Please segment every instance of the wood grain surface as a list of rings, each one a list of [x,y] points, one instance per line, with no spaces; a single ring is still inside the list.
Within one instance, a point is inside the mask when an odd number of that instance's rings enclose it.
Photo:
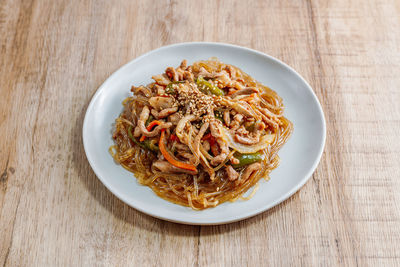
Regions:
[[[400,257],[400,4],[399,0],[277,1],[130,1],[106,1],[0,0],[0,264],[7,266],[357,266],[400,266]],[[231,43],[259,50],[282,60],[296,69],[313,87],[323,107],[327,123],[327,143],[320,165],[307,184],[290,199],[270,210],[247,220],[226,225],[207,227],[179,225],[152,218],[129,207],[111,194],[96,177],[86,159],[81,140],[83,118],[89,101],[102,82],[121,65],[146,52],[164,45],[189,41],[210,41]]]

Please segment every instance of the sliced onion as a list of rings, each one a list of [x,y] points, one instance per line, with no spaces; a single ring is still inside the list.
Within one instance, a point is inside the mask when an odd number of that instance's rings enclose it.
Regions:
[[[201,144],[200,146],[200,151],[202,154],[207,160],[211,160],[213,157],[206,151],[205,150],[203,146]]]
[[[260,139],[259,143],[252,145],[246,145],[239,143],[235,141],[232,135],[227,128],[224,127],[219,125],[222,136],[225,142],[227,142],[228,146],[241,153],[254,153],[267,148],[269,144],[273,142],[275,138],[275,134],[269,134],[263,135]]]
[[[183,134],[184,127],[186,126],[186,123],[192,121],[196,119],[197,118],[193,115],[188,115],[184,117],[178,122],[176,129],[176,134],[179,139],[181,140],[185,139],[183,137],[184,132]]]

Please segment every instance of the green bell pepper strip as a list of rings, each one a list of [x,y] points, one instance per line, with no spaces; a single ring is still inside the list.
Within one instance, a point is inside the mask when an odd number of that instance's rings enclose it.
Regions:
[[[176,82],[172,82],[167,85],[165,91],[168,94],[173,94],[175,93],[175,89],[173,87],[174,83],[175,84],[185,83],[185,81],[174,81]]]
[[[219,88],[206,80],[202,77],[201,76],[197,78],[196,83],[198,85],[199,89],[205,93],[210,93],[218,96],[222,96],[225,94],[224,91]]]
[[[150,114],[148,118],[145,123],[146,128],[147,127],[149,123],[153,121],[154,119],[154,117]]]
[[[240,161],[239,162],[238,164],[233,164],[232,166],[235,168],[239,168],[253,163],[261,161],[263,158],[263,154],[259,152],[257,152],[255,153],[247,154],[235,153],[234,156],[236,158]]]
[[[155,145],[153,141],[149,139],[146,139],[146,140],[142,142],[138,142],[134,136],[133,137],[132,130],[132,126],[129,126],[128,131],[128,135],[131,140],[136,144],[141,147],[148,150],[155,152],[159,151],[159,149],[157,145]]]

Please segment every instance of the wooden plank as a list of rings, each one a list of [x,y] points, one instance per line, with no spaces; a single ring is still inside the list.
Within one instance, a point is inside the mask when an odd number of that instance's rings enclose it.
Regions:
[[[397,0],[379,1],[194,1],[22,1],[3,0],[0,5],[0,151],[0,263],[9,266],[76,265],[213,266],[305,265],[374,266],[395,266],[400,264],[400,254],[397,249],[400,239],[400,169],[397,158],[400,148],[397,138],[400,128],[400,46],[400,4]],[[323,106],[328,127],[326,148],[321,163],[310,181],[295,195],[280,205],[258,216],[241,222],[220,226],[204,227],[179,225],[152,218],[130,208],[111,194],[94,175],[85,157],[81,140],[81,128],[87,105],[100,84],[118,67],[143,53],[164,45],[187,41],[214,41],[238,44],[259,50],[281,59],[293,67],[310,82]]]

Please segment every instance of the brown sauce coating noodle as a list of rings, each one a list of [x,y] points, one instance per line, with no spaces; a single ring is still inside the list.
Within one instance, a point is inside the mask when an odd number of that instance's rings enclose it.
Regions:
[[[132,87],[133,96],[123,100],[124,110],[116,120],[113,136],[115,143],[110,149],[113,158],[126,169],[134,173],[139,183],[150,187],[158,196],[169,201],[198,210],[209,208],[228,201],[234,201],[239,198],[246,199],[242,195],[259,182],[262,177],[267,178],[270,172],[279,165],[278,151],[285,144],[293,129],[292,123],[283,116],[284,106],[281,98],[274,91],[258,82],[235,66],[224,64],[216,59],[204,60],[188,66],[185,60],[178,68],[169,67],[164,74],[153,76],[154,82],[146,86]]]

